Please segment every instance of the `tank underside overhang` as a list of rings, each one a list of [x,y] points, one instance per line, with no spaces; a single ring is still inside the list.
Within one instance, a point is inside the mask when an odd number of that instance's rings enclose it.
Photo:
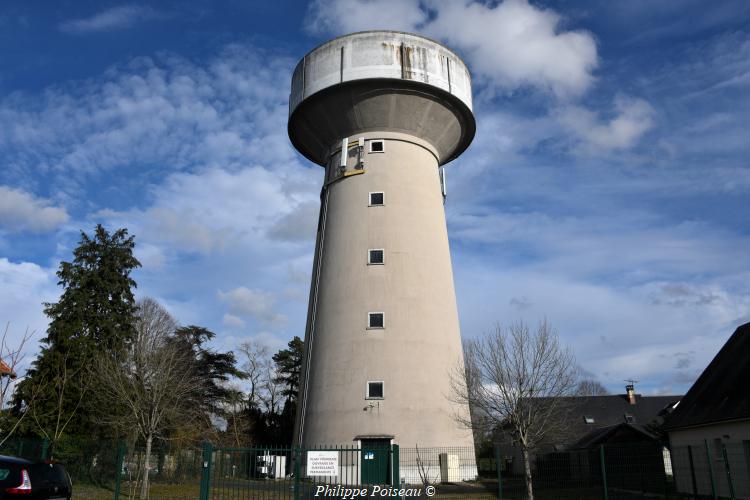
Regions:
[[[437,153],[439,164],[445,164],[459,156],[471,144],[475,131],[475,122],[472,111],[457,97],[436,87],[417,82],[394,79],[367,79],[345,82],[326,88],[308,97],[295,108],[289,119],[288,132],[293,145],[307,158],[317,164],[325,166],[334,146],[343,138],[376,131],[405,133],[419,138],[431,144]]]

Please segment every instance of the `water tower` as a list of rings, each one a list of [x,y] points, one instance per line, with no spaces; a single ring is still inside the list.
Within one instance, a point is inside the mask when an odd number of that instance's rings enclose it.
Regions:
[[[393,443],[406,447],[474,447],[471,432],[457,422],[456,415],[468,416],[468,408],[451,401],[450,376],[463,356],[444,210],[446,190],[443,165],[458,157],[469,145],[475,132],[469,71],[459,57],[447,47],[421,36],[391,31],[368,31],[336,38],[309,52],[297,65],[292,81],[288,130],[293,145],[309,160],[325,168],[308,314],[295,441],[303,445],[333,444],[370,446]]]

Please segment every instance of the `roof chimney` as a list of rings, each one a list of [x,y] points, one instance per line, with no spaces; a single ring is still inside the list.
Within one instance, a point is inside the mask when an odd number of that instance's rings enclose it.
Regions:
[[[630,405],[635,405],[636,403],[636,397],[634,389],[634,385],[632,383],[627,385],[626,384],[626,388],[627,398]]]

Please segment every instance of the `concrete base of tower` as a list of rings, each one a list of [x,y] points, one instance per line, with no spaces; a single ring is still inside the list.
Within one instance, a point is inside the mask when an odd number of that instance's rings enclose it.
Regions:
[[[475,481],[478,477],[478,472],[476,462],[461,464],[455,474],[449,479],[443,479],[439,462],[430,462],[421,465],[412,463],[408,464],[400,461],[399,468],[402,482],[408,484],[424,484],[422,478],[426,477],[430,483],[453,483],[461,481]]]
[[[427,478],[431,484],[448,483],[453,483],[465,481],[475,481],[478,477],[478,472],[476,463],[461,465],[458,470],[450,479],[443,479],[439,462],[430,462],[426,464],[418,465],[413,463],[409,464],[400,461],[399,468],[401,474],[397,484],[416,485],[424,485],[423,477]],[[361,469],[361,460],[358,464],[342,466],[339,467],[339,477],[338,475],[333,483],[350,486],[358,486],[364,484],[370,484],[362,480]]]

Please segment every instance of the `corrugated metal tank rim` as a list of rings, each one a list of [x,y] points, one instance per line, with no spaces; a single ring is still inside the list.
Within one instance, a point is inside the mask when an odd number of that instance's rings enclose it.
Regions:
[[[328,45],[336,43],[343,39],[350,37],[361,35],[381,33],[383,34],[404,35],[425,40],[441,47],[453,55],[466,67],[460,55],[443,43],[439,41],[421,34],[410,32],[395,30],[363,30],[338,36],[328,40],[316,46],[312,49],[308,51],[306,55],[316,51]],[[301,59],[298,65],[303,61]],[[467,69],[467,73],[469,73],[468,68]]]
[[[373,30],[347,34],[325,42],[306,54],[296,66],[293,75],[289,103],[289,116],[306,99],[320,91],[348,81],[376,78],[418,82],[441,89],[462,101],[468,108],[472,110],[471,76],[466,64],[455,52],[441,43],[419,34],[386,30]]]

